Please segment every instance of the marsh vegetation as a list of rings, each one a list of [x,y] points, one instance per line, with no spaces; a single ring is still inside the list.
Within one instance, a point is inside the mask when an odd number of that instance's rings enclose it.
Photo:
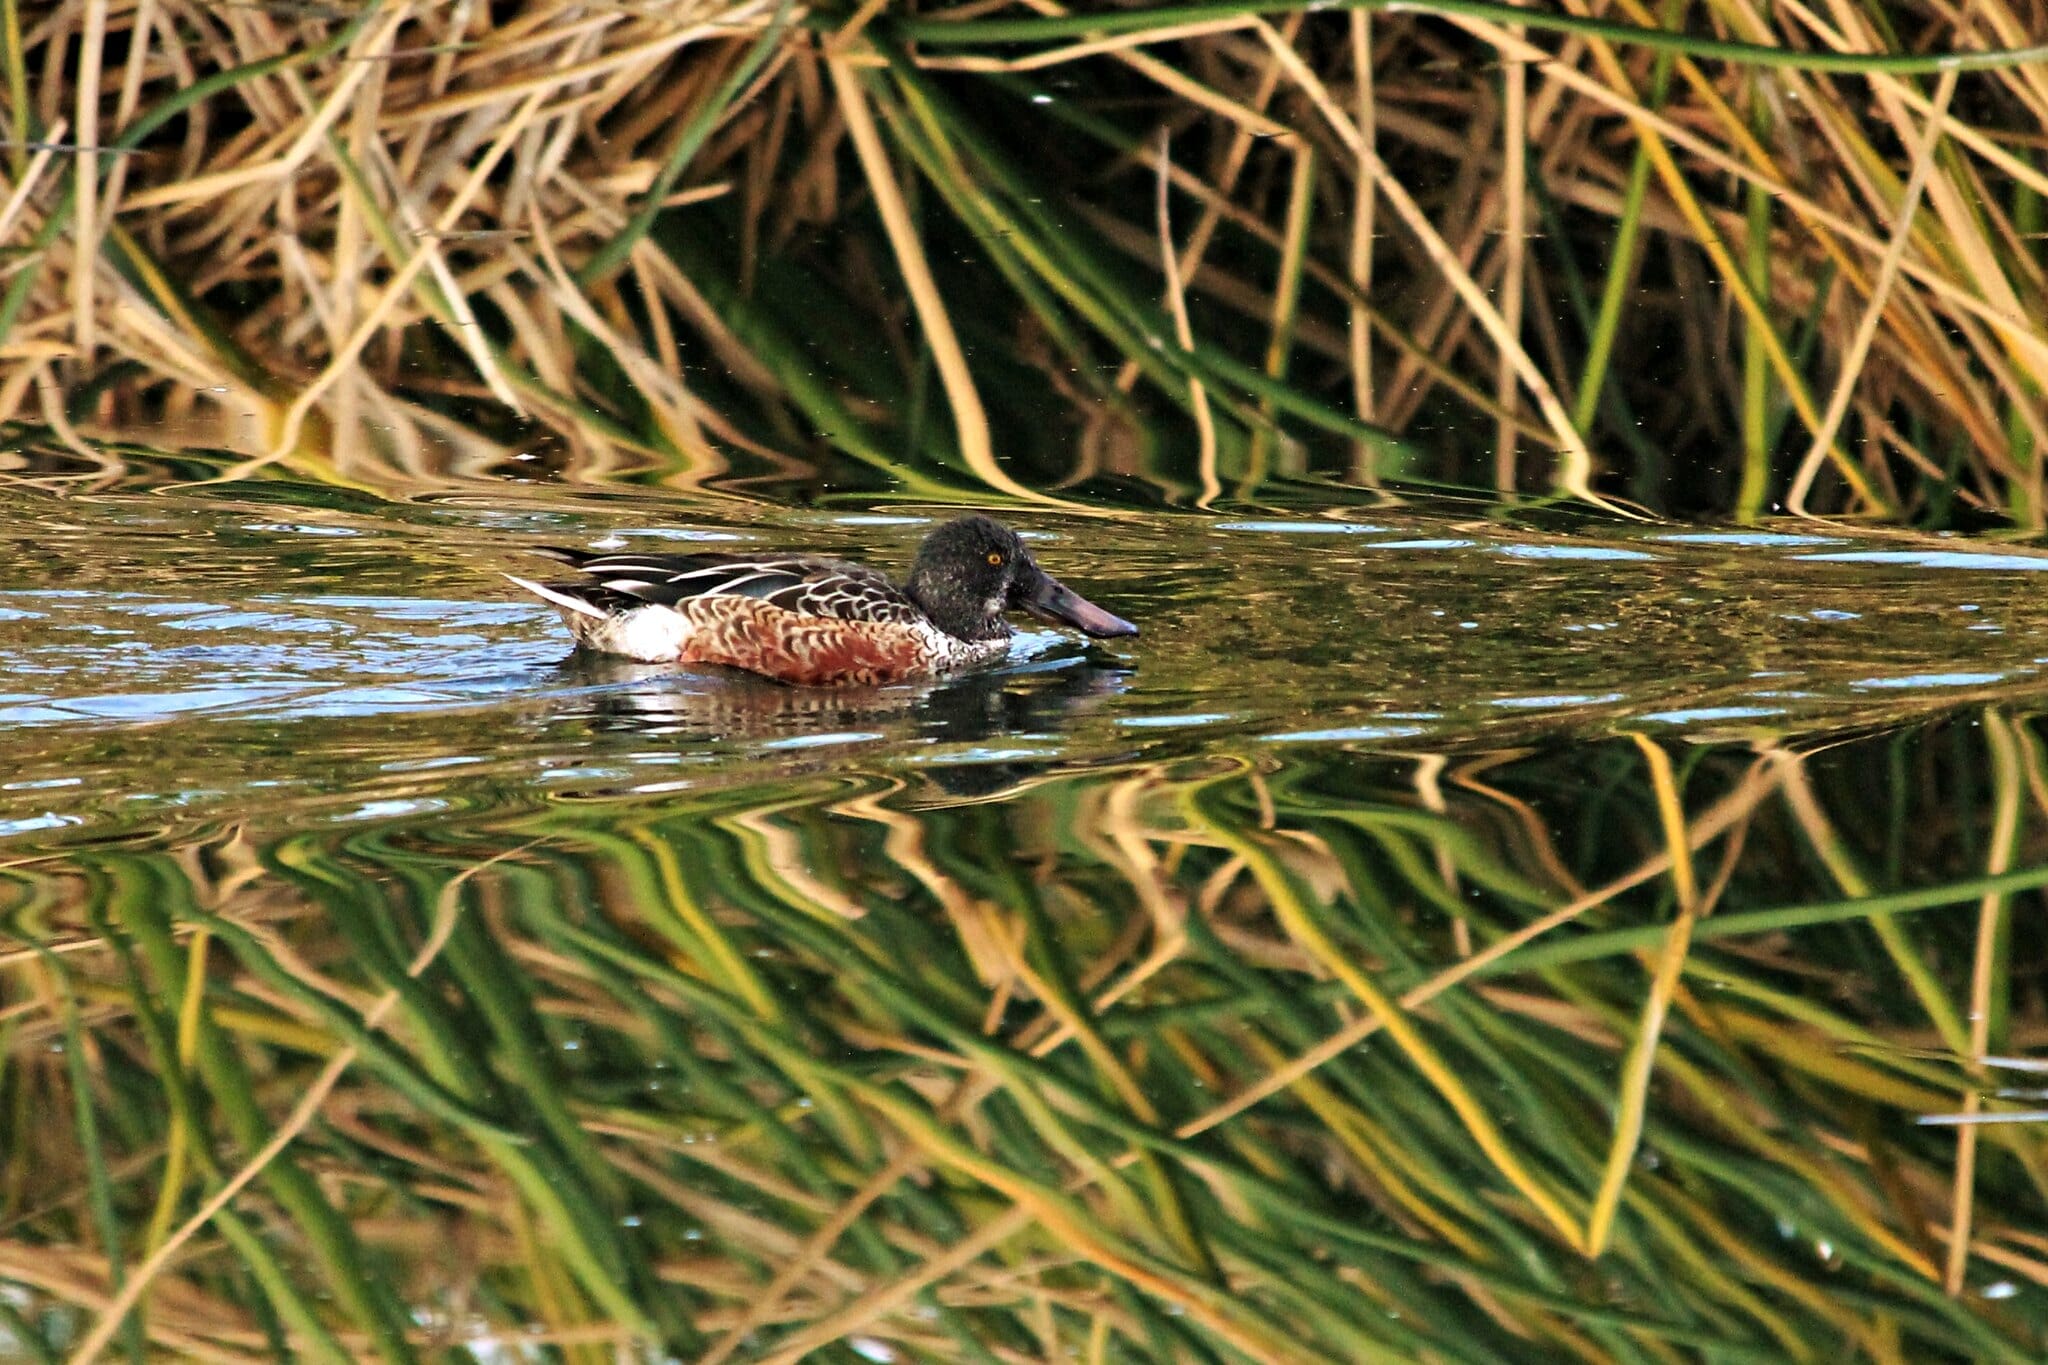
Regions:
[[[1693,0],[1063,7],[253,0],[0,0],[0,1264],[0,1355],[47,1360],[2028,1361],[2048,1352],[2048,1128],[2040,1120],[2048,812],[2041,557],[2048,81],[2041,1]],[[805,546],[900,567],[928,520],[964,504],[1012,518],[1075,585],[1145,629],[1108,646],[1028,633],[1005,665],[940,686],[826,695],[570,658],[548,613],[496,587],[526,544]]]

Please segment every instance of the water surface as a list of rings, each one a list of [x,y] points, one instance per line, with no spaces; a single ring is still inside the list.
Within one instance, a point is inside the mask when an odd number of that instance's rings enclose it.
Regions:
[[[503,582],[530,544],[818,548],[899,570],[942,508],[897,502],[792,509],[645,493],[476,486],[394,503],[289,481],[180,488],[141,473],[90,493],[0,490],[0,946],[6,1127],[0,1181],[0,1326],[9,1352],[129,1351],[209,1358],[928,1360],[2039,1359],[2048,1276],[2041,1125],[1919,1121],[2041,1109],[2024,1071],[1967,1060],[2040,1048],[2048,781],[2038,735],[2048,655],[2048,557],[2026,545],[1803,527],[1740,531],[1493,513],[1458,504],[1233,508],[1219,515],[1010,513],[1047,567],[1145,632],[1103,645],[1032,629],[1003,666],[941,684],[830,694],[572,656],[553,614]],[[105,1311],[142,1275],[150,1287],[124,1328]]]

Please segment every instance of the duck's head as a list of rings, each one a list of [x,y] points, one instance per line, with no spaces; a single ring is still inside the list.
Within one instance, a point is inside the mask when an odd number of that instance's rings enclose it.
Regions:
[[[1003,613],[1019,609],[1047,623],[1065,625],[1099,638],[1137,635],[1137,626],[1093,604],[1042,570],[1016,532],[985,516],[974,515],[951,521],[932,532],[922,543],[906,585],[907,593],[938,627],[957,638],[976,641],[1002,638],[1010,633]]]

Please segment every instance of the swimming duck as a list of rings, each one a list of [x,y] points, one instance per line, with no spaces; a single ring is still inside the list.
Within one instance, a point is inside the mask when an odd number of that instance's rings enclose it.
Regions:
[[[739,668],[785,683],[808,686],[876,685],[940,676],[1001,656],[1012,634],[1003,614],[1013,609],[1099,637],[1133,636],[1138,627],[1086,600],[1041,569],[1017,533],[986,516],[974,515],[947,522],[925,537],[903,586],[859,564],[819,556],[604,554],[554,547],[535,548],[579,573],[577,581],[542,583],[507,574],[510,580],[554,605],[582,647],[645,662],[709,663]]]

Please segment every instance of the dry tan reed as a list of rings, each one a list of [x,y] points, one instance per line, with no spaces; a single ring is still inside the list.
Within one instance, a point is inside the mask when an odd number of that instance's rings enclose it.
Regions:
[[[581,479],[636,472],[688,485],[792,454],[865,463],[901,487],[1021,496],[1104,473],[1138,478],[1194,502],[1297,471],[1422,476],[1758,515],[1777,504],[1939,522],[1966,505],[2041,526],[2048,370],[2048,81],[2042,64],[1983,57],[2048,33],[2042,0],[1930,3],[1578,0],[1523,10],[1468,2],[1320,15],[1292,5],[1118,11],[1093,35],[1049,0],[905,16],[873,3],[842,15],[763,0],[732,3],[324,4],[84,0],[28,9],[10,1],[0,105],[0,415],[77,443],[109,431],[242,450],[241,475],[284,461],[326,478],[426,478],[488,472],[520,453]],[[1945,51],[1979,54],[1967,71],[1870,59]],[[1015,420],[1052,402],[1076,414],[1039,434]]]

